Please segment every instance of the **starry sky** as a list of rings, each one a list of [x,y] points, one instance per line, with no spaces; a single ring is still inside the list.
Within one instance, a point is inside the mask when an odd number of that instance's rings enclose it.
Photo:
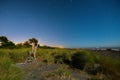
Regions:
[[[75,48],[82,47],[97,47],[120,46],[120,0],[0,0],[0,35],[6,36],[12,41],[16,43],[21,42],[23,42],[33,37],[39,40],[40,43],[45,45],[58,46],[62,46]]]

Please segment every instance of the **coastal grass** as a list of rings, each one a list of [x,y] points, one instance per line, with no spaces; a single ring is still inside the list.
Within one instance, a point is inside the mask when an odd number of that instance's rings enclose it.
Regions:
[[[24,76],[24,74],[23,70],[22,70],[16,66],[14,65],[16,64],[12,64],[12,62],[9,57],[3,54],[4,55],[0,55],[0,80],[23,80]]]
[[[99,64],[100,65],[100,69],[97,73],[96,75],[89,74],[92,75],[91,79],[97,78],[96,76],[104,75],[103,79],[114,80],[112,79],[118,80],[120,77],[120,63],[119,58],[115,58],[108,56],[104,56],[97,54],[94,53],[94,55],[91,51],[80,49],[73,50],[69,49],[44,49],[38,48],[36,53],[37,57],[37,61],[39,62],[43,62],[49,64],[65,64],[71,67],[72,68],[78,68],[82,66],[84,68],[81,70],[85,70],[86,66],[88,68],[92,68],[90,67],[91,65],[94,66],[95,64]],[[17,49],[0,49],[0,80],[22,80],[24,76],[23,77],[24,71],[14,65],[17,63],[24,63],[26,59],[28,56],[28,54],[31,50],[31,48],[19,48]],[[71,73],[67,72],[66,72],[64,68],[59,68],[58,73],[60,73],[62,75],[71,75]]]

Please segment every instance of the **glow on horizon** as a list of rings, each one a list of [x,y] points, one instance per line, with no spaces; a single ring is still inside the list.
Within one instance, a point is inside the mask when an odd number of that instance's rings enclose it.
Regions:
[[[40,46],[51,46],[51,47],[59,47],[59,48],[64,48],[65,46],[64,45],[61,45],[56,43],[48,42],[48,41],[41,41],[41,40],[36,38],[38,40],[38,44],[40,44]],[[20,39],[10,39],[10,41],[14,42],[15,44],[18,44],[18,43],[23,43],[29,39],[22,39],[20,40]],[[30,39],[30,38],[29,38]]]

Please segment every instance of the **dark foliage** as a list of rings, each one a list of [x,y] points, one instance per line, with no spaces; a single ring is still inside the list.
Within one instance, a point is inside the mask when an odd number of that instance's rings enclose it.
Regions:
[[[33,38],[32,38],[27,41],[30,43],[35,43],[36,46],[38,42],[38,40],[34,38]]]
[[[48,46],[44,45],[46,46],[39,46],[40,48],[47,49],[55,49],[55,47]]]
[[[61,55],[57,55],[53,58],[55,59],[55,63],[58,63],[63,64],[64,63],[70,65],[71,62],[69,58],[70,55],[65,54],[67,53],[62,53]]]
[[[8,40],[9,39],[5,36],[0,36],[1,47],[0,45],[0,47],[3,48],[14,48],[15,46],[15,45],[12,41]]]
[[[76,52],[76,53],[72,55],[72,66],[79,69],[83,70],[87,61],[86,54],[85,56],[84,52]]]

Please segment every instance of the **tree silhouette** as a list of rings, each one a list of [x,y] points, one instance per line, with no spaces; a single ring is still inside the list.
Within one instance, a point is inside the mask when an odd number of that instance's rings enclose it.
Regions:
[[[15,45],[12,41],[8,40],[9,39],[5,36],[0,36],[1,47],[10,48],[11,48],[15,47]]]
[[[36,46],[38,42],[38,40],[34,38],[29,39],[28,41],[31,45],[33,42]]]
[[[0,36],[0,42],[4,43],[9,41],[6,36]]]

